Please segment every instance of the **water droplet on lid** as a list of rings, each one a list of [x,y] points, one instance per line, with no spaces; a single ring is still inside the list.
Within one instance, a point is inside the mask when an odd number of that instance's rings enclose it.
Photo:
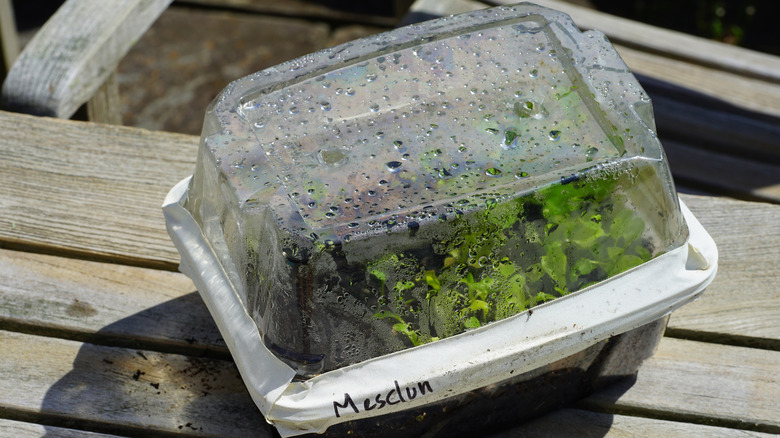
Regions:
[[[401,169],[402,165],[402,163],[398,161],[391,161],[386,163],[386,166],[387,170],[393,173],[397,172]]]
[[[538,75],[538,69],[534,69],[529,72],[529,77],[534,78],[536,78]]]
[[[515,177],[518,179],[524,178],[528,176],[528,173],[522,171],[517,173],[516,172]]]
[[[348,161],[348,156],[345,150],[337,149],[322,149],[318,152],[317,157],[321,164],[333,167],[337,167],[342,165]]]
[[[370,74],[366,76],[366,80],[369,82],[372,82],[376,80],[377,79],[377,75],[375,74]]]
[[[398,140],[397,140],[393,142],[393,144],[396,150],[397,150],[400,152],[404,152],[406,149],[402,141]]]
[[[331,108],[331,104],[328,102],[324,101],[320,103],[322,111],[329,111]]]
[[[519,136],[515,131],[511,130],[505,130],[504,135],[504,141],[501,146],[505,149],[511,149],[517,146],[517,139]]]
[[[501,175],[502,171],[499,169],[494,167],[490,167],[485,170],[485,174],[492,177],[497,177]]]
[[[349,96],[353,96],[355,94],[355,90],[353,88],[349,87],[346,90],[346,95]]]
[[[381,139],[384,138],[384,132],[380,131],[376,133],[375,136],[377,139]]]
[[[489,133],[495,135],[499,133],[498,129],[492,128],[486,128],[485,131]]]
[[[553,141],[557,141],[559,140],[561,135],[561,131],[559,130],[553,130],[549,132],[549,139]]]
[[[377,195],[376,191],[370,190],[367,192],[368,196],[372,196],[372,197]]]

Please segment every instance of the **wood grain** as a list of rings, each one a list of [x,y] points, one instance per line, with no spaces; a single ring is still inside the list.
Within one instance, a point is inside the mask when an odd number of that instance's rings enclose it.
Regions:
[[[6,354],[0,356],[0,373],[5,376],[18,375],[25,378],[0,380],[0,410],[18,416],[53,421],[65,415],[74,427],[106,433],[175,432],[198,436],[271,436],[263,418],[250,399],[232,362],[121,348],[98,346],[71,341],[0,331],[0,346]],[[689,423],[693,420],[713,424],[737,422],[747,429],[776,433],[778,420],[776,395],[780,388],[773,371],[780,367],[780,353],[754,349],[707,344],[665,338],[658,353],[641,367],[636,381],[617,385],[588,398],[586,404],[598,410],[616,412],[641,411],[642,415],[662,419],[684,415]],[[644,418],[629,419],[612,417],[611,421],[651,432],[650,436],[665,436],[664,431],[675,430],[674,425]],[[583,437],[604,431],[606,417],[600,416],[601,422],[593,424],[572,419],[583,431]],[[724,432],[718,429],[680,426],[681,430]],[[539,425],[531,424],[529,435],[534,437]],[[524,435],[522,426],[512,431],[512,436]],[[556,433],[549,436],[571,436],[565,433]]]
[[[505,437],[543,438],[548,437],[609,438],[667,437],[749,438],[768,438],[776,435],[765,433],[689,423],[601,413],[576,409],[562,409],[515,429],[499,435]]]
[[[23,438],[36,438],[45,437],[68,438],[118,438],[118,435],[111,435],[89,432],[82,430],[50,426],[45,426],[40,424],[9,420],[0,419],[0,429],[6,437]]]
[[[699,300],[682,307],[673,313],[669,323],[670,330],[676,330],[688,336],[695,336],[694,332],[705,332],[719,336],[710,340],[726,340],[735,336],[743,339],[739,342],[780,351],[780,276],[777,263],[780,259],[780,206],[701,196],[683,196],[684,200],[716,242],[719,252],[719,269],[715,279]]]
[[[11,417],[24,417],[61,427],[65,421],[73,428],[123,435],[149,436],[158,432],[179,433],[183,435],[220,437],[271,436],[269,427],[251,400],[232,362],[88,344],[65,340],[0,331],[0,345],[4,352],[0,360],[0,375],[9,377],[0,380],[0,411],[9,412]]]
[[[0,130],[4,134],[0,139],[0,185],[4,190],[0,203],[0,242],[7,247],[41,247],[50,253],[66,253],[83,257],[174,269],[180,257],[167,236],[160,206],[167,192],[174,184],[193,172],[198,137],[154,132],[137,129],[42,118],[0,112]]]
[[[0,240],[6,247],[66,254],[112,262],[174,269],[180,258],[166,234],[160,204],[168,189],[193,171],[197,137],[32,117],[0,112],[0,127],[6,135],[0,138],[0,186],[7,188],[0,200]],[[776,250],[780,245],[779,227],[780,207],[756,203],[731,201],[720,198],[700,198],[684,194],[683,198],[708,229],[716,230],[715,241],[722,246],[720,272],[703,299],[695,304],[698,310],[687,314],[687,323],[673,321],[674,327],[740,336],[752,335],[757,326],[764,325],[757,337],[778,340],[780,336],[774,327],[779,327],[772,315],[778,315],[775,284],[780,282],[772,261],[778,259]],[[707,316],[735,311],[735,306],[742,310],[725,319],[735,323],[724,324]],[[744,290],[752,291],[752,300],[742,305]],[[762,302],[761,307],[751,306],[750,302]],[[742,249],[735,247],[736,243],[745,243]],[[143,304],[151,308],[159,303]]]
[[[205,354],[218,357],[230,357],[227,348],[203,302],[189,279],[184,274],[113,264],[101,263],[37,254],[0,250],[0,328],[72,339],[107,345],[118,345],[199,356]]]
[[[558,0],[535,0],[536,4],[564,12],[571,16],[576,24],[583,29],[597,29],[603,32],[615,43],[631,46],[643,51],[660,54],[667,58],[685,59],[689,62],[735,73],[741,76],[754,77],[771,82],[780,83],[780,58],[778,57],[678,32],[649,25]],[[484,3],[499,4],[508,4],[517,3],[513,0],[489,0]]]
[[[780,382],[777,378],[777,371],[780,367],[780,352],[667,338],[663,338],[655,355],[641,366],[636,381],[615,385],[588,398],[583,404],[587,408],[680,421],[710,424],[776,434],[780,432]]]
[[[19,46],[18,35],[13,10],[13,6],[11,0],[0,0],[0,80],[4,79],[6,74],[18,55],[19,51]]]
[[[2,99],[3,107],[32,114],[69,118],[82,104],[86,102],[114,71],[119,62],[132,45],[149,27],[172,0],[72,0],[64,3],[28,44],[13,65],[3,86]]]

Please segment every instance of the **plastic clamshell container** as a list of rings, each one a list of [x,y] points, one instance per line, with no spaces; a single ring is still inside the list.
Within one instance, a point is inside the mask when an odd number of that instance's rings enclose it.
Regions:
[[[207,110],[195,174],[172,189],[163,207],[170,235],[182,255],[181,270],[193,279],[215,320],[258,407],[283,436],[323,432],[330,427],[386,427],[371,418],[413,419],[409,431],[419,429],[448,403],[463,407],[463,395],[493,387],[514,386],[554,375],[587,376],[603,381],[633,372],[655,347],[669,312],[696,297],[716,274],[717,251],[710,237],[677,198],[664,153],[657,138],[649,99],[601,32],[580,32],[566,15],[530,4],[519,4],[430,21],[328,49],[251,75],[229,84]],[[606,339],[634,339],[620,348],[603,349]],[[615,373],[603,364],[622,361],[630,365]],[[587,384],[578,395],[598,386]]]

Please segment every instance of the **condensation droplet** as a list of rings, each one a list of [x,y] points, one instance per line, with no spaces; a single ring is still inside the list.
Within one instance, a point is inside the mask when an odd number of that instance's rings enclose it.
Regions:
[[[485,170],[485,174],[492,177],[497,177],[501,175],[502,173],[503,172],[499,169],[494,167],[490,167]]]
[[[402,163],[398,161],[391,161],[386,163],[386,167],[388,171],[394,173],[398,172],[401,168],[402,167]]]

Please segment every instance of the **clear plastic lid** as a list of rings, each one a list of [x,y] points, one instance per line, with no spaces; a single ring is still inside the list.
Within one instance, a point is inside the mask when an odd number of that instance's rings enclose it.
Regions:
[[[459,333],[513,315],[618,274],[682,244],[686,234],[664,153],[656,136],[650,100],[602,33],[580,32],[566,15],[526,3],[434,20],[321,51],[235,81],[217,97],[207,113],[197,167],[187,205],[204,230],[270,349],[306,376]]]

